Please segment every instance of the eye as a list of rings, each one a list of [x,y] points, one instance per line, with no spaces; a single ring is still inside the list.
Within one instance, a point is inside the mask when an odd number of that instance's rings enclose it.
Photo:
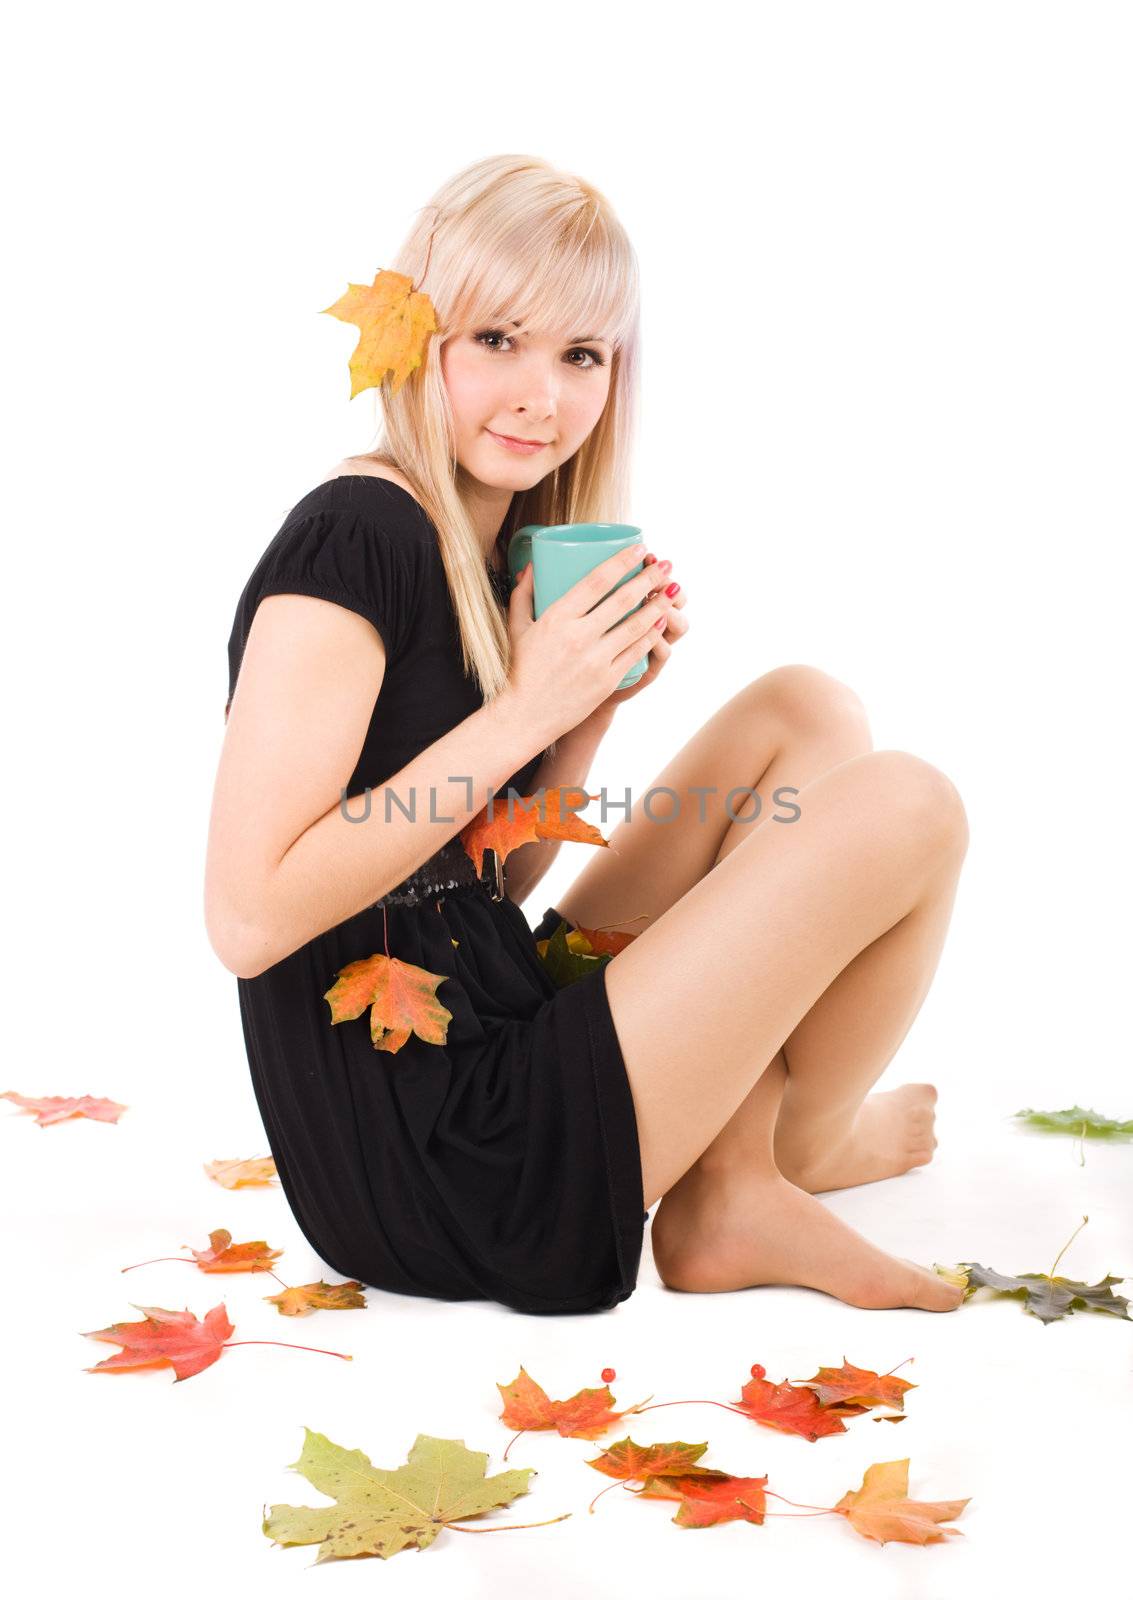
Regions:
[[[605,365],[605,361],[600,352],[591,347],[574,347],[567,353],[572,356],[582,355],[590,358],[586,364],[573,361],[568,362],[579,370],[586,371]],[[502,347],[498,344],[486,344],[490,340],[500,340],[511,343],[511,337],[501,330],[489,329],[473,334],[473,340],[488,349],[498,353]]]
[[[488,339],[500,339],[507,340],[511,337],[499,330],[487,330],[473,335],[475,342],[482,342]],[[497,346],[486,346],[486,348],[497,349]]]

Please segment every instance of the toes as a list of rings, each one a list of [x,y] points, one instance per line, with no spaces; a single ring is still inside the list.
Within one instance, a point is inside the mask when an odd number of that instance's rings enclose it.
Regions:
[[[945,1279],[940,1275],[911,1262],[917,1273],[916,1298],[909,1303],[920,1308],[933,1311],[951,1311],[957,1309],[964,1297],[963,1289]]]

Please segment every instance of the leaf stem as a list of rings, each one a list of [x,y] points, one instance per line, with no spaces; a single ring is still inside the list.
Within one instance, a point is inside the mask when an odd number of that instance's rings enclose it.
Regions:
[[[565,1513],[560,1516],[528,1524],[487,1526],[483,1527],[469,1527],[447,1522],[446,1527],[454,1531],[470,1533],[489,1533],[499,1531],[512,1531],[549,1525],[565,1520],[570,1517],[573,1513]]]
[[[786,1497],[774,1491],[764,1490],[765,1495],[780,1499],[787,1504],[801,1507],[820,1514],[828,1514],[838,1509],[836,1508],[816,1508],[806,1503],[801,1503],[792,1501]],[[783,1515],[784,1514],[770,1513],[771,1514]]]
[[[1082,1227],[1088,1223],[1088,1216],[1083,1216],[1082,1221],[1063,1247],[1055,1261],[1048,1275],[1049,1278],[1053,1278],[1058,1263],[1080,1231]]]
[[[588,1507],[588,1513],[593,1514],[598,1499],[611,1490],[620,1487],[627,1489],[627,1491],[633,1493],[634,1491],[629,1490],[628,1483],[624,1480],[617,1479],[607,1485],[595,1495]]]
[[[242,1340],[225,1343],[224,1348],[229,1349],[242,1345],[253,1345],[257,1344],[276,1345],[282,1348],[289,1348],[327,1354],[346,1360],[353,1360],[353,1356],[345,1353],[326,1350],[314,1347],[271,1340]]]
[[[710,1399],[684,1399],[668,1402],[660,1402],[653,1405],[643,1405],[636,1409],[637,1414],[671,1405],[686,1404],[711,1404],[745,1417],[751,1420],[749,1413],[741,1408]]]

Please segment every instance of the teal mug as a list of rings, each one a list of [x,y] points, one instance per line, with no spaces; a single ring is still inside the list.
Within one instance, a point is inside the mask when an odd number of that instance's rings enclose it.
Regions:
[[[534,569],[534,589],[533,612],[536,618],[598,565],[616,553],[642,541],[641,528],[627,524],[592,522],[553,525],[526,525],[515,532],[508,547],[508,565],[512,588],[522,567],[531,561]],[[630,668],[617,685],[616,689],[628,688],[638,680],[648,668],[648,652]],[[644,561],[638,561],[601,600],[643,569]],[[621,621],[645,602],[640,601],[616,621]]]

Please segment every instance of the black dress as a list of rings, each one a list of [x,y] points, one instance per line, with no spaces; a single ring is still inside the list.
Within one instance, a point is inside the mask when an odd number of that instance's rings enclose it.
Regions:
[[[252,979],[237,979],[243,1031],[254,1089],[284,1193],[307,1241],[334,1271],[381,1289],[448,1300],[489,1299],[530,1314],[580,1313],[610,1309],[634,1292],[646,1219],[633,1096],[605,991],[605,967],[558,990],[534,948],[560,921],[552,905],[533,932],[520,906],[500,891],[491,851],[479,878],[457,835],[401,886]],[[476,683],[463,675],[458,634],[434,524],[414,496],[388,479],[354,474],[324,481],[296,504],[260,559],[240,597],[228,646],[230,702],[252,619],[262,597],[297,592],[337,603],[367,617],[385,642],[386,672],[347,796],[348,814],[363,815],[367,786],[376,791],[413,758],[484,703]],[[445,975],[436,997],[452,1014],[444,1045],[411,1036],[396,1053],[373,1048],[368,1013],[333,1025],[326,993],[347,964],[386,950],[393,957]],[[525,795],[541,760],[539,753],[508,782]],[[497,595],[506,599],[506,580],[493,573]]]

